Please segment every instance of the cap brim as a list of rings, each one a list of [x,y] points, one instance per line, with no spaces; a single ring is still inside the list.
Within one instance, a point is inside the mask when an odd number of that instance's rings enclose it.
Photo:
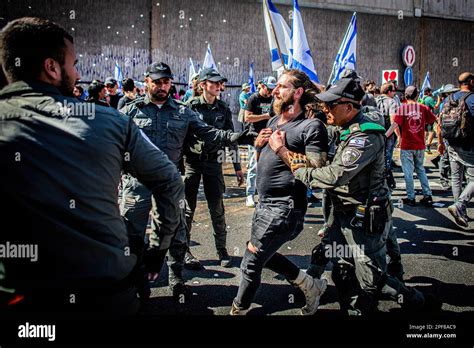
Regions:
[[[275,85],[271,84],[264,84],[267,88],[272,89],[272,90],[276,88],[276,83]]]
[[[225,82],[229,81],[225,78],[221,76],[216,76],[206,79],[207,80],[213,82],[219,82],[221,81]]]
[[[162,78],[168,78],[173,79],[173,75],[167,74],[162,74],[158,73],[152,74],[154,73],[148,73],[147,76],[151,78],[153,80],[158,80]]]
[[[454,88],[452,89],[448,89],[441,92],[443,93],[451,93],[456,92],[460,90],[459,88]]]
[[[330,102],[335,101],[342,98],[341,96],[326,91],[322,93],[315,95],[317,96],[315,97],[324,102]]]

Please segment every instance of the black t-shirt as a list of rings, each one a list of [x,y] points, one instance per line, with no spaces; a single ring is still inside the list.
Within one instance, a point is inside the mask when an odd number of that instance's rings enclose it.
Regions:
[[[256,115],[261,115],[266,113],[270,113],[270,116],[274,116],[272,105],[273,98],[272,96],[268,97],[263,97],[257,92],[250,96],[247,102],[246,110],[247,110]],[[250,132],[258,133],[266,127],[268,120],[264,120],[257,122],[253,123],[249,123],[249,128]]]
[[[117,109],[119,100],[120,100],[122,96],[117,94],[113,95],[110,95],[109,98],[109,102],[110,106],[116,109]]]
[[[257,170],[257,189],[261,197],[282,198],[282,201],[294,200],[295,208],[301,209],[305,209],[307,203],[306,198],[307,187],[300,181],[296,180],[290,169],[268,144],[262,150],[258,163]],[[297,118],[279,127],[278,129],[286,132],[286,139],[285,146],[291,151],[303,154],[307,152],[328,152],[328,138],[326,129],[323,123],[317,119],[306,119],[303,112]],[[268,121],[267,127],[272,128],[273,131],[277,130],[278,121],[281,116],[276,116]]]

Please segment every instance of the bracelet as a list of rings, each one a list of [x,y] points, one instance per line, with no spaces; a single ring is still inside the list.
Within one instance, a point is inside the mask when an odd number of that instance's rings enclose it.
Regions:
[[[285,145],[281,145],[280,148],[279,146],[275,152],[278,156],[279,152]]]

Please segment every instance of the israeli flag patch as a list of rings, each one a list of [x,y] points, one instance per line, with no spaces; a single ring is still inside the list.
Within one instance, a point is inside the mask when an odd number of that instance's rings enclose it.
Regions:
[[[366,142],[366,139],[362,138],[354,138],[350,140],[348,145],[350,146],[359,147],[364,147]]]

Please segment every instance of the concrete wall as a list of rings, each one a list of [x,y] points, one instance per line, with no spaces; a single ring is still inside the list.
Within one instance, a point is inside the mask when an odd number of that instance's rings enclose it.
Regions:
[[[258,0],[137,0],[133,1],[91,0],[3,0],[0,4],[0,25],[4,25],[8,20],[27,15],[46,17],[55,20],[66,28],[74,35],[80,62],[79,67],[84,80],[102,79],[113,74],[114,61],[118,61],[126,75],[140,80],[150,59],[169,62],[178,81],[186,82],[189,56],[197,63],[202,64],[207,45],[211,44],[213,54],[220,71],[229,78],[229,84],[240,84],[247,81],[249,62],[254,61],[257,80],[271,73],[268,45],[264,28],[262,2]],[[474,22],[424,17],[429,15],[464,16],[469,19],[474,15],[472,9],[474,1],[454,0],[393,0],[389,1],[375,0],[299,0],[307,36],[318,74],[323,84],[328,80],[334,59],[354,9],[358,11],[358,71],[362,77],[380,82],[382,69],[399,69],[401,76],[404,70],[401,57],[402,49],[409,44],[415,47],[417,58],[414,68],[415,83],[420,84],[426,71],[430,71],[433,88],[445,83],[454,83],[461,72],[474,69]],[[290,0],[273,1],[290,24],[289,14],[292,8]],[[236,110],[238,89],[228,88],[229,94],[224,96]],[[423,7],[423,18],[405,15],[416,7]],[[403,19],[398,18],[399,9],[404,11]],[[75,18],[71,19],[71,11],[75,11]]]

